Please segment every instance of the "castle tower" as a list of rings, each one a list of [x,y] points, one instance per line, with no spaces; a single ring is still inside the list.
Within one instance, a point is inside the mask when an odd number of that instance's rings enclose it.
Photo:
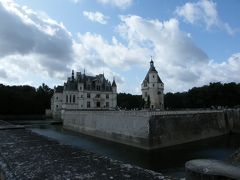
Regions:
[[[163,110],[164,108],[164,93],[163,95],[164,88],[164,84],[161,80],[156,69],[155,68],[153,60],[151,59],[150,63],[150,67],[148,72],[146,76],[141,85],[142,97],[144,99],[145,103],[146,106],[152,109],[158,109]]]

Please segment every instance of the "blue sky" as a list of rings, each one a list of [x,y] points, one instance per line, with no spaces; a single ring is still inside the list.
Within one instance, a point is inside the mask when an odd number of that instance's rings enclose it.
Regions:
[[[35,86],[45,83],[51,87],[63,83],[71,73],[71,69],[82,72],[85,67],[87,74],[95,74],[104,73],[109,80],[116,79],[119,91],[140,94],[140,85],[149,68],[150,56],[153,56],[156,68],[165,86],[165,92],[185,91],[195,86],[201,86],[215,81],[228,82],[240,82],[240,19],[240,0],[201,0],[197,1],[175,0],[74,0],[43,0],[39,1],[25,0],[0,0],[0,82],[6,84],[27,84]]]

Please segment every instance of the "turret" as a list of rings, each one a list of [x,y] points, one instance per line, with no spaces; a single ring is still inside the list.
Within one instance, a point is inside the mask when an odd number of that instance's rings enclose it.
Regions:
[[[150,67],[147,74],[144,79],[141,86],[142,94],[142,98],[146,101],[144,102],[148,102],[148,105],[150,108],[163,109],[163,95],[164,85],[160,78],[156,69],[155,68],[153,60],[151,59],[150,63]]]
[[[113,93],[117,93],[117,86],[115,80],[115,79],[114,77],[112,84],[112,89]]]

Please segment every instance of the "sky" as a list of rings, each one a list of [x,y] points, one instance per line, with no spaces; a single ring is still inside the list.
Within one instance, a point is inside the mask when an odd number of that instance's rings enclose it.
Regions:
[[[149,63],[152,58],[161,79],[164,83],[165,92],[181,92],[213,82],[220,82],[224,83],[233,82],[240,83],[240,0],[234,0],[130,0],[40,0],[36,1],[30,0],[0,0],[0,83],[8,85],[29,85],[37,87],[43,83],[52,88],[63,84],[71,74],[71,70],[85,72],[89,75],[103,74],[111,81],[115,78],[119,92],[141,94],[141,84],[149,68]]]

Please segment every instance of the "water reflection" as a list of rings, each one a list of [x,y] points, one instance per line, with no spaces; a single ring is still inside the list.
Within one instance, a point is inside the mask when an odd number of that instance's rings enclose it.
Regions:
[[[86,149],[93,152],[115,159],[120,160],[126,163],[129,163],[153,170],[161,172],[164,174],[174,176],[179,178],[184,176],[184,166],[185,162],[192,159],[203,158],[209,158],[223,160],[228,158],[240,145],[240,135],[232,134],[200,141],[194,143],[190,143],[182,145],[151,151],[150,152],[115,143],[83,135],[69,131],[63,129],[62,126],[54,126],[45,125],[30,129],[37,133],[54,139],[62,143],[75,146]]]

